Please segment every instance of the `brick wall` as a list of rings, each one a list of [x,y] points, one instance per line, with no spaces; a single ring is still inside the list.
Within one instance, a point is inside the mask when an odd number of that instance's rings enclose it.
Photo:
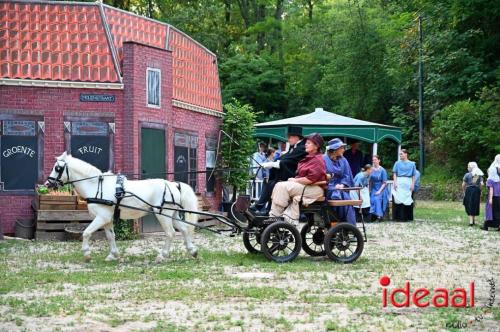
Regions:
[[[80,116],[84,117],[101,116],[114,118],[115,125],[114,148],[114,171],[131,174],[140,173],[140,132],[141,124],[163,125],[166,130],[167,161],[166,159],[167,171],[173,171],[173,141],[175,129],[198,133],[198,170],[205,170],[205,137],[216,137],[222,119],[213,116],[178,108],[172,107],[172,55],[170,51],[146,46],[138,43],[126,42],[124,46],[123,73],[124,90],[25,87],[11,86],[0,86],[0,113],[25,114],[43,116],[45,123],[44,145],[43,149],[44,157],[43,169],[45,178],[48,176],[54,164],[54,158],[65,150],[63,116]],[[0,219],[5,233],[14,233],[15,219],[34,218],[31,206],[32,196],[19,196],[0,194]],[[146,90],[146,71],[148,67],[161,69],[161,108],[147,107]],[[79,102],[80,93],[93,94],[111,94],[116,96],[115,103],[99,102]],[[205,174],[201,172],[198,176],[199,191],[205,194]],[[215,209],[221,199],[209,198]],[[220,197],[220,185],[218,190],[216,197]]]
[[[139,141],[141,123],[164,125],[166,130],[168,122],[171,122],[172,112],[171,100],[172,98],[172,56],[171,52],[163,49],[155,48],[132,42],[124,42],[123,47],[124,58],[123,63],[124,97],[124,120],[127,131],[124,138],[124,142],[127,147],[123,154],[124,164],[123,172],[131,174],[140,173],[140,150]],[[146,72],[148,67],[161,70],[161,95],[160,108],[147,107],[146,84]]]
[[[173,154],[174,148],[174,134],[176,130],[179,131],[192,132],[198,134],[198,161],[197,166],[199,171],[204,171],[206,166],[205,143],[206,137],[218,139],[218,132],[223,119],[220,118],[176,107],[173,107],[173,123],[169,126],[168,145],[167,151],[171,152],[168,156],[168,169],[173,172],[174,168],[174,158]],[[221,190],[220,186],[216,186],[216,190],[213,197],[206,198],[212,203],[212,208],[216,209],[220,203],[221,197]],[[206,173],[199,173],[197,179],[198,187],[198,191],[205,194],[206,190]],[[169,179],[173,179],[172,174]]]
[[[103,116],[114,117],[116,125],[115,140],[115,169],[121,168],[122,141],[122,124],[123,90],[78,89],[72,88],[50,88],[32,87],[0,86],[0,114],[19,114],[43,116],[45,124],[44,143],[43,149],[44,159],[43,167],[44,179],[48,176],[54,164],[54,158],[62,153],[65,149],[63,116]],[[14,233],[15,220],[19,218],[33,218],[33,213],[31,209],[31,202],[32,196],[8,196],[0,193],[0,213],[4,233]],[[80,93],[93,94],[112,94],[116,96],[115,103],[93,102],[79,102]]]

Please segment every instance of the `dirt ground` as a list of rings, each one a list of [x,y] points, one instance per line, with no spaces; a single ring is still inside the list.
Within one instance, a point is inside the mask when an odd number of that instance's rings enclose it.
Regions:
[[[177,235],[171,258],[161,264],[155,262],[155,256],[163,244],[163,236],[157,235],[131,241],[120,241],[121,258],[119,262],[104,262],[108,249],[106,241],[93,242],[93,259],[89,264],[83,261],[79,243],[0,241],[0,331],[218,331],[442,331],[446,330],[485,331],[500,331],[499,289],[500,277],[500,232],[491,229],[488,233],[467,225],[460,205],[453,203],[432,203],[420,202],[416,214],[417,221],[410,223],[383,222],[366,224],[368,241],[360,259],[351,265],[336,264],[323,257],[312,258],[302,253],[293,263],[281,264],[269,262],[261,255],[247,254],[240,237],[221,237],[197,231],[195,241],[201,250],[197,260],[188,256],[183,246],[181,237]],[[453,289],[460,286],[469,291],[469,282],[474,281],[475,303],[474,308],[419,308],[413,305],[407,308],[382,307],[382,288],[378,280],[385,275],[390,277],[389,291],[410,281],[412,290],[418,287]],[[492,309],[486,306],[495,295]],[[496,283],[496,289],[492,287],[491,277]]]

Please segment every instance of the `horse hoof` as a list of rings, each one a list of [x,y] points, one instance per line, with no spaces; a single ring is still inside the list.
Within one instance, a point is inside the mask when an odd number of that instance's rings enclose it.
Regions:
[[[91,260],[91,256],[89,255],[85,255],[84,258],[85,262],[90,262]]]
[[[159,255],[158,255],[155,260],[156,263],[160,263],[164,262],[165,258],[163,256]]]
[[[119,258],[113,255],[109,254],[105,259],[105,261],[115,261]]]
[[[198,252],[195,248],[195,250],[191,251],[191,254],[193,258],[197,258],[198,254]]]

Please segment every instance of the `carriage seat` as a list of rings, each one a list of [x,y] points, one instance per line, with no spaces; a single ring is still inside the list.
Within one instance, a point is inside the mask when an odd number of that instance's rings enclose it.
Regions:
[[[359,206],[362,204],[362,200],[360,199],[355,200],[351,199],[347,200],[329,200],[327,201],[328,205],[333,207],[346,206]],[[362,188],[360,187],[347,187],[349,188],[344,188],[339,190],[350,191],[356,190],[358,194],[358,197],[361,197],[360,192]]]

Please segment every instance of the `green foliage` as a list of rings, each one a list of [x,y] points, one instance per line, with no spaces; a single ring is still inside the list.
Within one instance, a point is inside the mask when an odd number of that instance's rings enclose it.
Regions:
[[[465,100],[457,102],[445,108],[436,117],[434,121],[433,133],[436,138],[434,142],[435,149],[433,154],[436,161],[441,161],[445,168],[456,174],[463,173],[468,161],[476,161],[483,170],[487,169],[494,155],[500,151],[500,137],[499,133],[500,123],[500,88],[488,89],[484,88],[478,101]]]
[[[114,226],[115,238],[118,240],[131,240],[137,238],[137,234],[134,232],[133,225],[133,220],[126,220],[120,219],[118,222],[114,221]]]
[[[243,103],[252,105],[255,110],[264,113],[262,114],[284,113],[286,108],[286,103],[285,96],[281,88],[284,84],[284,80],[278,66],[269,56],[249,55],[244,55],[238,54],[228,59],[220,66],[221,74],[221,79],[225,83],[223,87],[223,102],[228,103],[235,99],[239,100]]]
[[[256,115],[253,111],[252,107],[248,104],[243,105],[234,98],[233,101],[224,105],[226,111],[223,122],[222,129],[232,138],[224,137],[221,143],[221,163],[218,167],[232,169],[225,172],[223,178],[223,183],[233,186],[233,192],[236,193],[240,189],[246,188],[246,184],[249,179],[249,173],[247,169],[249,162],[249,156],[254,152],[255,142],[253,135]],[[235,194],[232,198],[235,199]]]
[[[361,119],[400,126],[403,130],[403,145],[410,149],[412,160],[418,161],[418,65],[422,46],[424,77],[424,116],[426,147],[441,163],[447,159],[437,153],[448,138],[439,136],[448,130],[439,123],[434,131],[435,121],[444,121],[446,114],[465,112],[485,124],[480,138],[470,138],[478,143],[490,136],[491,127],[484,118],[476,118],[487,102],[479,97],[485,87],[497,86],[500,73],[500,7],[497,0],[425,0],[403,1],[343,0],[286,1],[282,0],[105,0],[105,3],[155,18],[174,25],[206,46],[218,56],[223,102],[228,104],[234,98],[251,105],[256,112],[261,112],[258,121],[272,120],[310,112],[316,107]],[[481,159],[469,150],[463,151],[460,144],[450,144],[445,147],[456,160],[451,163],[466,163],[468,158]],[[423,44],[419,40],[418,15],[422,17]],[[458,136],[473,136],[473,132],[462,126],[467,133]]]

